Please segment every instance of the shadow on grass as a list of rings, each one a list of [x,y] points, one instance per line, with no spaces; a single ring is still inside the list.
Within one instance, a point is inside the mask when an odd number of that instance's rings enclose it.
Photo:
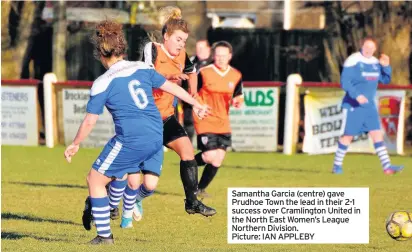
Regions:
[[[184,196],[181,194],[175,193],[171,193],[159,191],[155,190],[155,194],[161,195],[172,196]]]
[[[275,171],[293,172],[310,173],[321,173],[320,171],[314,170],[309,170],[297,168],[273,168],[257,166],[250,166],[232,165],[225,165],[223,166],[229,168],[234,169],[238,169],[255,170],[259,170],[270,171],[268,170]]]
[[[11,184],[23,185],[39,187],[49,187],[66,188],[74,188],[83,189],[87,189],[88,187],[84,185],[80,185],[64,184],[50,184],[46,183],[30,182],[19,182],[16,181],[12,182],[5,182]]]
[[[292,172],[311,173],[318,174],[316,173],[321,173],[320,171],[316,170],[309,170],[297,168],[273,168],[258,166],[251,166],[233,165],[226,165],[226,164],[222,166],[222,168],[235,169],[255,170],[266,171],[279,171]]]
[[[49,184],[45,183],[29,182],[5,182],[11,184],[23,185],[39,187],[48,187],[67,188],[75,188],[86,189],[89,187],[85,186],[78,185],[62,184]],[[176,196],[183,196],[180,194],[163,192],[155,190],[155,194],[161,195]]]
[[[346,247],[346,248],[357,251],[363,249],[361,250],[366,249],[369,251],[370,250],[381,250],[382,248],[376,246],[372,246],[367,244],[363,245],[365,244],[360,245],[362,244],[358,245],[350,245]]]
[[[49,238],[45,237],[41,237],[29,234],[25,234],[14,232],[1,232],[1,239],[4,240],[17,240],[25,238],[33,238],[40,241],[47,242],[54,242],[67,241],[69,240],[61,239]]]
[[[222,168],[235,169],[255,170],[266,171],[275,171],[294,172],[309,173],[316,174],[321,173],[321,171],[315,170],[309,170],[297,168],[273,168],[258,166],[252,166],[232,165],[228,165],[224,164],[223,166],[222,164]],[[181,164],[175,163],[172,164],[178,166]],[[198,168],[202,168],[204,167],[200,167]]]
[[[37,217],[32,216],[23,214],[19,214],[7,212],[3,212],[5,213],[1,213],[1,216],[2,220],[23,220],[35,222],[46,222],[60,224],[66,224],[78,226],[82,224],[75,223],[71,221],[58,220],[52,219],[48,219]]]
[[[149,240],[136,238],[135,240],[134,238],[134,241],[139,242],[149,242]]]

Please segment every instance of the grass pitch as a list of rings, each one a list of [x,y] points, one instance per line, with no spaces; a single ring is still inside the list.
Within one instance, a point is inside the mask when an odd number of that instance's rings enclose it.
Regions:
[[[117,251],[121,252],[128,251],[275,251],[282,252],[291,251],[360,252],[364,251],[383,252],[412,252],[412,240],[404,242],[396,242],[387,235],[384,226],[384,221],[390,212],[403,209],[412,211],[412,157],[391,157],[394,164],[403,164],[407,167],[401,174],[393,176],[384,176],[381,170],[378,158],[373,155],[347,155],[344,164],[344,174],[340,176],[332,175],[330,171],[333,160],[333,155],[312,156],[302,155],[286,156],[279,154],[247,153],[229,153],[225,162],[212,183],[208,191],[213,197],[204,201],[217,209],[218,214],[210,218],[185,214],[183,202],[184,195],[180,180],[179,169],[179,160],[176,154],[168,151],[165,155],[163,173],[156,194],[144,201],[144,217],[142,221],[134,224],[134,229],[124,230],[120,229],[120,220],[111,222],[116,245],[110,247],[104,246],[94,247],[84,244],[96,236],[95,229],[86,232],[81,225],[81,216],[87,191],[85,177],[100,149],[82,149],[74,158],[72,164],[67,164],[63,157],[63,147],[49,149],[42,147],[14,147],[2,146],[2,180],[1,225],[2,251]],[[370,187],[370,243],[363,245],[227,245],[227,187],[312,187]]]

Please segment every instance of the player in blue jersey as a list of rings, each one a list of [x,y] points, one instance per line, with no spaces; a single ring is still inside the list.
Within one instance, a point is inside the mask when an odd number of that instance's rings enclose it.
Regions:
[[[93,217],[97,231],[97,236],[89,243],[94,244],[113,244],[114,242],[110,227],[110,207],[105,186],[114,178],[122,178],[129,173],[123,209],[123,215],[131,219],[134,205],[139,190],[140,170],[144,173],[144,182],[152,191],[156,187],[161,171],[163,159],[163,123],[159,112],[154,102],[152,89],[157,88],[175,95],[193,105],[199,116],[203,118],[207,113],[207,107],[201,105],[185,91],[180,87],[168,81],[151,67],[143,62],[133,62],[122,60],[127,48],[127,44],[122,31],[122,25],[112,21],[103,21],[97,25],[93,40],[95,47],[95,55],[108,71],[95,80],[90,92],[90,99],[87,105],[87,113],[72,144],[68,146],[63,154],[69,163],[72,157],[78,152],[80,143],[85,139],[92,130],[105,106],[112,115],[115,126],[116,135],[110,139],[94,163],[87,177],[91,209],[87,209]]]
[[[392,70],[389,64],[389,56],[382,54],[379,60],[373,56],[376,50],[376,43],[372,38],[368,38],[363,41],[361,51],[350,55],[345,62],[341,76],[341,86],[346,92],[342,105],[346,118],[343,136],[340,138],[335,156],[332,173],[339,174],[343,172],[342,168],[343,160],[349,145],[354,137],[364,132],[368,132],[373,141],[376,153],[380,159],[383,170],[385,174],[393,174],[402,170],[404,166],[395,166],[391,164],[389,156],[384,143],[383,134],[381,130],[380,120],[378,110],[374,100],[375,100],[376,91],[379,83],[389,84],[391,80],[391,76]]]

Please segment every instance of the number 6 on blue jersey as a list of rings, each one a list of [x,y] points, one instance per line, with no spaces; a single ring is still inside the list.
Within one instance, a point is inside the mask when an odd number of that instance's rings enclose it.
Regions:
[[[147,96],[145,92],[142,88],[139,88],[140,84],[141,83],[137,80],[131,80],[128,85],[129,91],[134,101],[136,106],[140,109],[145,109],[149,103],[148,100]]]

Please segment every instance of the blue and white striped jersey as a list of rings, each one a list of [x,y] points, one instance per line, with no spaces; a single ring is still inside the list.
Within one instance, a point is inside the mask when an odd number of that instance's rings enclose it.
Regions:
[[[122,60],[114,64],[102,75],[94,81],[90,94],[90,99],[87,105],[87,112],[93,114],[102,114],[105,105],[112,116],[115,126],[115,130],[116,134],[115,139],[120,142],[125,146],[139,148],[151,142],[161,141],[163,137],[163,126],[160,114],[154,102],[152,91],[153,88],[158,88],[164,84],[166,80],[163,76],[157,73],[154,68],[143,62]]]
[[[343,100],[343,107],[350,108],[360,106],[356,99],[360,95],[364,95],[370,102],[361,106],[375,106],[374,99],[375,99],[378,83],[389,84],[391,80],[391,74],[392,70],[390,66],[384,67],[380,65],[379,60],[375,57],[367,58],[362,55],[360,51],[351,55],[346,59],[341,76],[341,87],[347,92]]]

